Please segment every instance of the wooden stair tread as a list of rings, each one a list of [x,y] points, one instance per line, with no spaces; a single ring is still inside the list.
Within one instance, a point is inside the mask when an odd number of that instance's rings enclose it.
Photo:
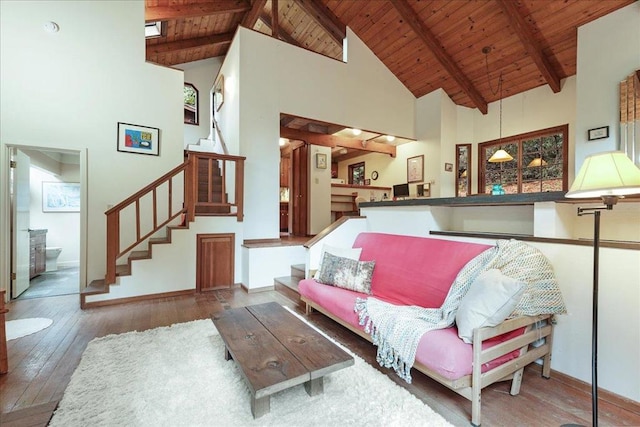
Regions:
[[[124,264],[122,265],[116,265],[116,276],[121,276],[130,275],[130,268],[128,264]]]
[[[160,244],[169,243],[171,242],[169,238],[167,237],[162,237],[160,238],[150,238],[149,241],[150,244]]]
[[[299,294],[297,283],[298,282],[293,281],[291,276],[282,276],[284,277],[280,277],[274,278],[274,282],[281,285],[286,287],[294,291]]]
[[[89,285],[82,289],[80,293],[84,295],[88,295],[99,294],[108,292],[108,287],[106,284],[104,279],[97,280],[93,280]]]
[[[150,253],[147,249],[147,251],[141,251],[143,250],[139,251],[132,251],[128,257],[129,260],[143,259],[147,259],[150,258]]]

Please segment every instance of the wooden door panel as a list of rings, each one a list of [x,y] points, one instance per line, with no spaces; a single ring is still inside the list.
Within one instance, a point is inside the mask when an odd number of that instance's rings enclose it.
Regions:
[[[197,244],[196,289],[199,292],[232,287],[234,283],[234,270],[235,234],[197,234]]]
[[[290,179],[292,186],[290,194],[291,223],[291,231],[293,235],[300,236],[307,236],[308,230],[308,145],[304,144],[292,151],[292,173],[293,175]]]

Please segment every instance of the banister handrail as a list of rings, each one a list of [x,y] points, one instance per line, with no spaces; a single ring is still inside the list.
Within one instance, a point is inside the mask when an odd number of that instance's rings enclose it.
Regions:
[[[225,215],[235,215],[238,221],[243,221],[244,173],[244,165],[245,157],[224,154],[197,152],[188,152],[184,162],[105,212],[107,219],[107,261],[105,279],[107,284],[115,283],[117,260],[182,214],[184,214],[183,223],[194,221],[198,207],[222,207],[227,209]],[[131,238],[132,243],[122,250],[120,238],[121,231],[120,212],[135,204],[135,237]],[[233,162],[235,166],[235,190],[233,203],[228,202],[226,194],[226,162]],[[219,193],[222,202],[213,202],[212,197],[215,187],[212,172],[214,162],[222,162],[222,177]],[[168,188],[162,190],[167,193],[167,215],[164,220],[158,221],[158,189],[166,183]],[[173,179],[179,176],[182,173],[184,190],[182,196],[182,207],[174,211],[174,203],[180,200],[174,200],[173,185]],[[151,217],[141,217],[141,199],[151,193]],[[199,182],[198,175],[199,160],[206,160],[207,178],[206,187]],[[198,201],[198,189],[202,186],[207,194],[207,201]],[[143,225],[150,226],[146,232],[141,231]],[[230,211],[235,207],[235,212]]]

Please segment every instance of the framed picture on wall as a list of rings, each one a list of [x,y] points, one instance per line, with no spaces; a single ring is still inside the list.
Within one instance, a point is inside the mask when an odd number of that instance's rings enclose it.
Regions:
[[[80,183],[52,182],[42,182],[42,208],[43,212],[80,212]]]
[[[316,153],[316,168],[321,169],[326,169],[327,167],[327,154],[321,153]]]
[[[117,151],[124,152],[159,156],[159,128],[150,127],[118,122],[118,140]]]
[[[420,156],[411,157],[407,159],[407,183],[422,182],[424,179],[424,155],[418,155]]]

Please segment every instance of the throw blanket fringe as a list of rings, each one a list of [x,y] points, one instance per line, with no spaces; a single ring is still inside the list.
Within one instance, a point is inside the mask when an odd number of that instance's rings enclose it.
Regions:
[[[456,313],[462,299],[473,282],[481,273],[492,268],[502,269],[505,274],[517,279],[526,281],[530,284],[535,281],[544,282],[545,286],[556,286],[552,268],[544,255],[534,248],[522,242],[514,240],[499,240],[495,247],[486,250],[468,262],[460,271],[456,277],[441,308],[425,308],[417,306],[398,306],[373,298],[357,299],[354,310],[359,315],[359,323],[372,338],[373,343],[377,346],[377,360],[380,365],[389,368],[393,368],[398,375],[407,382],[411,383],[410,371],[414,363],[418,344],[423,335],[428,331],[450,327],[454,324]],[[551,313],[566,313],[561,296],[560,301],[554,300],[556,306]],[[515,263],[509,268],[504,268],[508,263]],[[526,312],[526,314],[543,314]],[[534,278],[531,272],[536,272]]]

